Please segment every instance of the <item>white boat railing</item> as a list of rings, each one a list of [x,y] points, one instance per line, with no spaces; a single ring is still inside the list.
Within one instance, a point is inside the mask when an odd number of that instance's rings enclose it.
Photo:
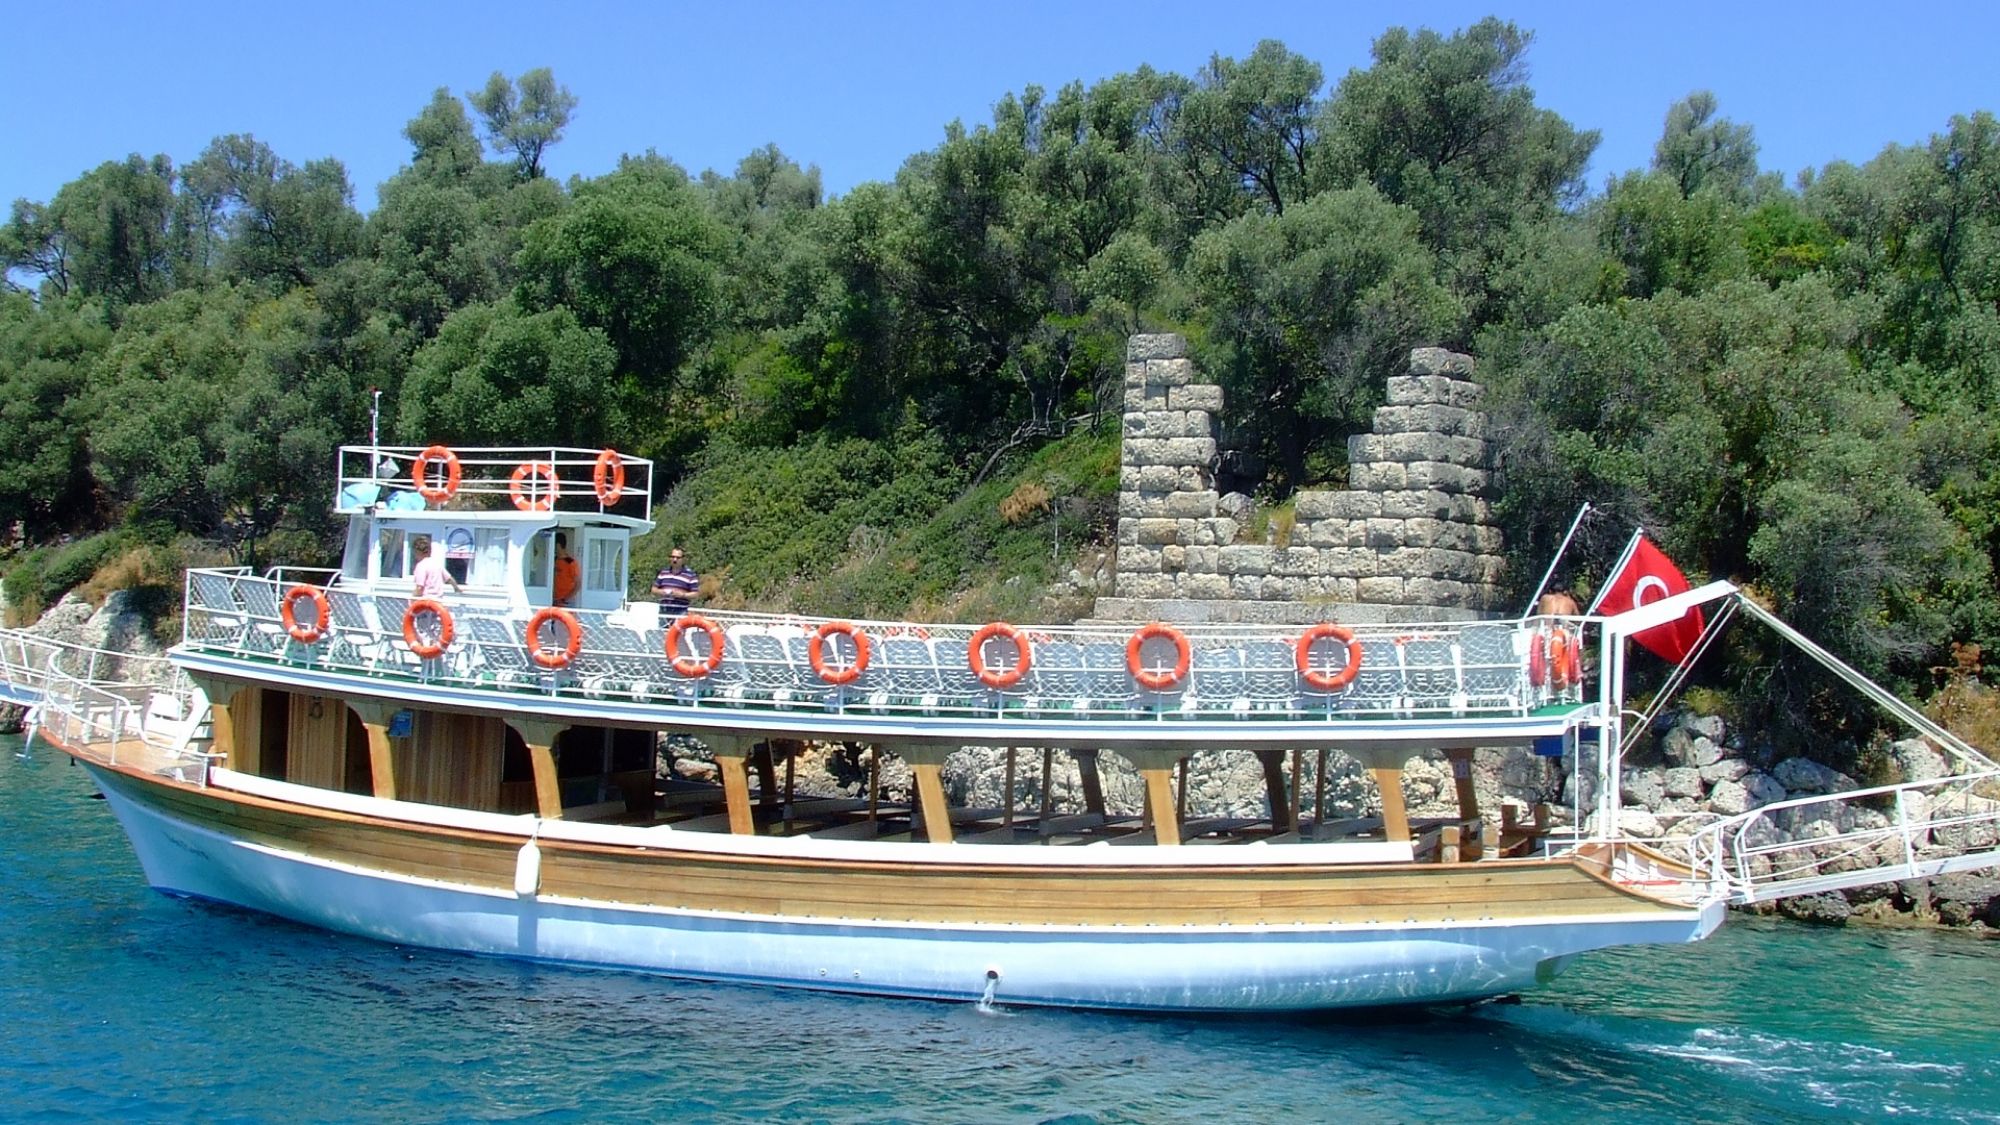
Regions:
[[[1689,855],[1699,877],[1724,885],[1732,903],[1749,903],[2000,865],[2000,771],[1983,771],[1921,781],[1776,802],[1702,827],[1688,838]]]
[[[369,510],[421,512],[448,501],[456,506],[497,510],[580,512],[622,516],[650,522],[653,487],[653,462],[614,451],[550,446],[535,447],[343,446],[338,453],[336,511],[347,515]]]
[[[197,736],[205,720],[206,701],[184,678],[169,687],[150,682],[92,682],[54,667],[45,678],[43,696],[36,713],[36,729],[70,747],[96,749],[111,764],[150,768],[202,786],[206,784],[206,766],[219,757],[205,750]]]
[[[43,696],[50,673],[59,671],[86,681],[128,681],[170,684],[179,676],[166,658],[114,651],[55,640],[19,629],[0,629],[0,683],[4,683],[16,702],[31,703]]]
[[[259,661],[455,687],[649,701],[699,707],[896,711],[1037,718],[1332,719],[1363,717],[1525,716],[1541,707],[1583,704],[1589,676],[1559,683],[1530,652],[1559,631],[1575,652],[1586,621],[1578,618],[1351,626],[1361,665],[1348,676],[1349,645],[1335,637],[1308,644],[1306,668],[1339,685],[1316,688],[1302,669],[1298,649],[1307,627],[1187,626],[1137,637],[1132,627],[1074,626],[986,627],[700,611],[717,633],[689,624],[673,634],[675,652],[650,602],[611,612],[571,610],[577,637],[562,625],[546,625],[531,649],[528,612],[451,604],[453,639],[439,657],[420,658],[405,633],[411,598],[341,583],[311,587],[327,600],[326,628],[308,641],[286,626],[281,605],[295,587],[239,569],[189,571],[183,642],[190,649]],[[300,595],[293,619],[318,620],[315,602]],[[972,665],[976,638],[987,677],[983,681]],[[437,628],[428,614],[407,623],[423,631]]]

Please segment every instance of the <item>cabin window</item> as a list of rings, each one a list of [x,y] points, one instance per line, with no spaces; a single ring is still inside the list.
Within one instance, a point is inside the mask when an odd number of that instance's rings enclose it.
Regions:
[[[343,557],[342,574],[344,578],[357,581],[364,581],[368,578],[369,548],[368,525],[363,520],[350,521]]]
[[[505,528],[481,528],[475,529],[469,571],[469,584],[496,586],[504,584],[506,559],[509,534]]]
[[[379,576],[385,578],[399,578],[405,575],[405,533],[402,529],[384,527],[378,531],[378,544]]]
[[[472,582],[471,572],[474,555],[474,538],[472,528],[454,527],[446,530],[443,536],[446,549],[446,569],[453,579],[463,584]]]
[[[621,538],[593,538],[588,545],[585,580],[586,588],[600,591],[615,590],[622,591],[625,585],[625,541]]]

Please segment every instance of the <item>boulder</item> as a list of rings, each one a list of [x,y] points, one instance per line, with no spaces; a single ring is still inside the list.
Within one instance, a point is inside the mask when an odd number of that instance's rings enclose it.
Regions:
[[[1795,920],[1812,924],[1837,926],[1844,925],[1853,912],[1851,904],[1842,894],[1831,892],[1785,898],[1779,901],[1778,908],[1781,914]]]
[[[1698,769],[1683,766],[1665,770],[1662,775],[1665,794],[1669,797],[1698,798],[1703,794],[1703,779]]]
[[[1657,808],[1666,795],[1662,777],[1662,771],[1656,768],[1627,769],[1621,779],[1621,796],[1624,805],[1645,808]]]
[[[1826,766],[1802,757],[1793,757],[1779,763],[1773,768],[1771,776],[1793,795],[1818,795],[1840,792],[1857,788],[1856,783],[1850,778]]]
[[[1724,740],[1726,728],[1723,718],[1715,715],[1699,716],[1688,714],[1683,716],[1678,724],[1680,728],[1688,731],[1695,736],[1707,738],[1713,742],[1720,743]]]
[[[2000,875],[1989,872],[1969,872],[1937,876],[1930,880],[1932,900],[1940,921],[1949,925],[1963,926],[1993,918],[2000,907]]]
[[[1927,742],[1920,739],[1904,739],[1890,745],[1889,754],[1903,782],[1920,782],[1948,776],[1953,773],[1944,757]]]
[[[1743,778],[1741,783],[1747,792],[1751,807],[1759,807],[1786,799],[1787,791],[1784,785],[1768,774],[1752,771]]]
[[[1748,811],[1752,806],[1747,789],[1740,781],[1731,779],[1717,781],[1710,789],[1708,795],[1708,804],[1713,811],[1724,816],[1734,816]]]
[[[1722,757],[1709,764],[1699,767],[1699,775],[1704,782],[1712,784],[1723,781],[1738,781],[1751,771],[1751,766],[1741,758],[1731,757]]]

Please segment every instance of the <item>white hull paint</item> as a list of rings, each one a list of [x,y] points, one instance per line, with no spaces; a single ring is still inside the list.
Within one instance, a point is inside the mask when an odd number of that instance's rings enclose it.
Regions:
[[[1662,918],[1559,918],[1535,923],[1296,927],[1155,927],[887,925],[684,912],[511,894],[351,867],[243,841],[166,816],[123,791],[135,782],[93,765],[91,771],[132,841],[150,884],[163,891],[219,901],[354,935],[413,946],[716,980],[934,999],[977,1000],[994,971],[997,1002],[1165,1011],[1272,1011],[1465,1001],[1512,992],[1545,982],[1579,953],[1609,946],[1697,941],[1721,924],[1721,903]]]

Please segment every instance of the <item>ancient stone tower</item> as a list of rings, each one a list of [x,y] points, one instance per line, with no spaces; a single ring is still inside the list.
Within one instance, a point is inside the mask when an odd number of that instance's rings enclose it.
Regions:
[[[1464,619],[1498,609],[1503,540],[1490,519],[1487,428],[1471,358],[1435,347],[1411,352],[1409,374],[1388,379],[1387,404],[1376,410],[1372,432],[1349,439],[1350,489],[1302,492],[1295,497],[1293,526],[1282,541],[1246,541],[1240,498],[1219,496],[1214,485],[1218,451],[1215,417],[1222,407],[1222,389],[1201,379],[1180,335],[1135,335],[1128,343],[1115,596],[1098,600],[1095,615],[1100,620],[1243,621],[1274,622]]]

